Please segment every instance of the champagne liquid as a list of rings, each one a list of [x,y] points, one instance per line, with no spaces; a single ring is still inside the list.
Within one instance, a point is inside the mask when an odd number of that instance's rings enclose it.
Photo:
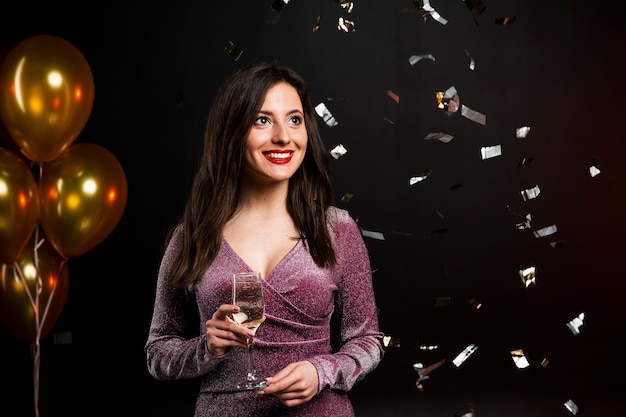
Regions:
[[[233,303],[239,306],[241,310],[239,313],[233,314],[233,318],[237,323],[255,331],[262,322],[264,311],[264,306],[262,288],[261,282],[236,282],[233,288]]]

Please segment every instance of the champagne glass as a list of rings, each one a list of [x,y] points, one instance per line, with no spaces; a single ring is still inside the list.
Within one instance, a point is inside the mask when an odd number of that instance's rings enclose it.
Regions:
[[[240,306],[240,312],[232,315],[235,322],[250,329],[255,333],[263,320],[264,316],[263,281],[260,273],[254,272],[233,273],[233,304]],[[241,382],[236,386],[238,390],[257,390],[269,386],[269,382],[259,379],[256,375],[253,354],[253,337],[247,337],[247,353],[248,359],[246,379]]]

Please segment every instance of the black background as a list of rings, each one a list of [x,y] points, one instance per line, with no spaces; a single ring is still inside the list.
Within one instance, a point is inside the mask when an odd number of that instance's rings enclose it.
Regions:
[[[293,0],[277,14],[269,0],[230,0],[221,2],[187,1],[140,5],[104,2],[78,4],[62,1],[47,4],[15,3],[0,6],[0,47],[7,47],[36,34],[53,34],[68,40],[84,54],[95,79],[95,99],[91,116],[76,142],[98,143],[113,153],[125,169],[129,191],[125,213],[115,230],[91,252],[69,260],[70,292],[62,314],[50,335],[42,339],[39,416],[129,415],[192,416],[196,386],[194,381],[156,382],[147,374],[143,350],[151,314],[157,271],[165,233],[180,214],[198,158],[205,117],[216,89],[226,74],[250,61],[272,59],[293,67],[309,80],[315,105],[324,102],[339,124],[331,128],[318,119],[329,150],[342,143],[348,153],[331,162],[337,205],[347,209],[365,230],[383,233],[384,240],[365,238],[370,251],[381,329],[401,345],[388,347],[381,365],[352,391],[357,415],[454,416],[474,410],[478,416],[566,416],[565,401],[572,399],[587,416],[619,415],[624,409],[624,267],[625,210],[623,40],[625,19],[620,2],[589,3],[578,0],[525,1],[521,0],[487,1],[485,12],[472,11],[462,0],[430,2],[448,22],[444,25],[422,14],[410,0],[355,1],[351,13],[334,0]],[[0,328],[2,358],[0,416],[34,416],[30,346]],[[485,125],[437,109],[435,94],[455,86],[462,104],[487,116]],[[446,363],[431,374],[421,393],[415,386],[414,363],[430,364],[446,359]],[[479,349],[460,367],[453,366],[452,359],[471,343]],[[536,267],[536,287],[524,288],[518,270]],[[531,366],[517,370],[508,352],[522,348]],[[482,161],[480,148],[501,144],[502,156]],[[586,323],[577,336],[565,324],[583,312]],[[340,16],[354,22],[356,30],[347,34],[336,27]],[[229,40],[244,51],[237,61],[223,50]],[[435,131],[454,136],[450,143],[423,139]],[[556,225],[556,234],[536,239],[532,231]],[[521,191],[539,186],[539,197],[524,201]],[[436,59],[409,64],[410,55],[432,54]],[[527,138],[515,138],[515,128],[531,126]],[[408,179],[429,171],[429,177],[413,186]],[[55,336],[70,334],[71,344],[55,344]],[[530,213],[532,220],[530,229],[515,228]],[[419,350],[421,343],[437,344],[436,351]],[[515,17],[513,24],[496,24],[497,18]],[[601,173],[593,178],[588,169],[595,164]],[[349,202],[340,201],[346,193],[354,195]],[[477,310],[467,297],[483,304]],[[398,94],[398,104],[386,92]]]

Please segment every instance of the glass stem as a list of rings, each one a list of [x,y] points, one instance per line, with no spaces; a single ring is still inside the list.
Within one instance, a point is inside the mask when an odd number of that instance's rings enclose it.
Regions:
[[[254,362],[253,351],[253,338],[251,337],[247,339],[248,345],[247,349],[248,353],[248,367],[247,380],[251,382],[255,381],[257,380]]]

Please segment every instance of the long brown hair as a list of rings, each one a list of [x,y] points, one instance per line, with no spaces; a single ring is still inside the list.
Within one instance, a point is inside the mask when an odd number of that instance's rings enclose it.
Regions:
[[[328,156],[318,128],[306,81],[291,68],[274,63],[261,62],[249,65],[236,71],[226,78],[218,90],[209,112],[204,135],[203,151],[181,219],[167,237],[169,242],[176,227],[182,224],[183,229],[182,246],[173,261],[170,278],[173,285],[194,286],[216,257],[221,245],[224,226],[237,209],[240,201],[240,192],[239,178],[244,150],[248,134],[264,101],[267,89],[280,82],[287,82],[297,90],[303,107],[308,139],[306,154],[300,167],[290,179],[287,201],[287,209],[316,264],[321,267],[329,267],[337,264],[326,221],[326,213],[333,197],[330,177]]]

